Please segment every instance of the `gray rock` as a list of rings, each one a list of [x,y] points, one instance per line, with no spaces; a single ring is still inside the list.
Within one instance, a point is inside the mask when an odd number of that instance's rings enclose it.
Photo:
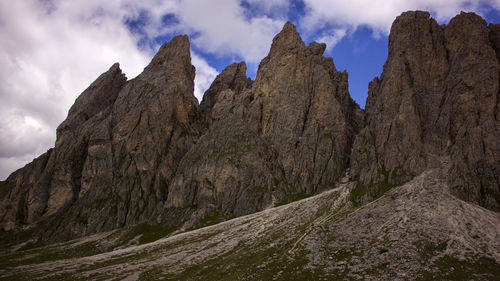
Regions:
[[[2,199],[0,211],[3,229],[11,229],[12,225],[31,224],[43,221],[43,225],[38,231],[47,242],[66,240],[94,233],[151,220],[155,215],[161,218],[163,213],[162,202],[167,198],[167,188],[180,160],[202,131],[198,103],[193,94],[195,69],[191,64],[188,36],[179,36],[162,46],[151,62],[137,78],[127,81],[116,63],[110,70],[99,77],[77,100],[69,112],[67,119],[58,127],[55,148],[46,155],[9,177],[6,182],[13,190]]]
[[[117,64],[97,79],[76,101],[64,122],[58,127],[55,147],[12,175],[0,185],[0,222],[3,230],[13,230],[25,225],[35,226],[35,233],[47,242],[62,241],[139,223],[160,223],[171,229],[188,228],[256,212],[272,206],[292,201],[333,187],[342,180],[359,180],[351,199],[358,195],[359,203],[367,202],[393,186],[406,182],[430,168],[441,167],[443,157],[451,159],[447,174],[447,186],[456,196],[496,211],[500,210],[500,161],[499,64],[500,28],[493,24],[489,26],[478,15],[462,13],[445,26],[440,26],[425,12],[407,12],[398,17],[392,27],[389,42],[389,55],[381,76],[370,83],[365,113],[349,96],[347,72],[337,72],[332,59],[323,56],[326,45],[313,42],[306,46],[292,23],[287,23],[274,39],[269,53],[260,63],[255,82],[247,77],[245,62],[229,65],[213,82],[200,106],[193,94],[195,70],[192,66],[187,36],[178,36],[162,46],[151,62],[137,78],[127,81]],[[355,194],[359,187],[364,187],[364,194]]]
[[[313,42],[307,47],[291,23],[287,23],[279,34],[275,37],[269,54],[260,64],[256,80],[251,84],[245,74],[246,67],[242,64],[232,64],[219,75],[206,93],[201,106],[213,122],[207,131],[183,158],[169,191],[166,207],[184,208],[193,206],[199,209],[219,210],[226,216],[239,216],[255,212],[276,203],[285,202],[332,187],[344,174],[353,137],[362,123],[362,112],[350,97],[347,88],[347,73],[337,72],[331,58],[322,57],[326,45]]]
[[[382,182],[392,185],[404,183],[427,168],[435,165],[436,156],[451,155],[453,164],[450,170],[450,188],[460,198],[477,203],[492,210],[500,210],[499,191],[500,163],[498,110],[499,76],[499,65],[495,50],[496,35],[495,26],[490,30],[483,19],[472,13],[463,13],[453,18],[447,26],[440,26],[425,12],[406,12],[396,19],[392,27],[389,42],[389,55],[382,75],[371,82],[366,107],[366,117],[367,127],[357,136],[351,157],[353,173],[367,186]]]

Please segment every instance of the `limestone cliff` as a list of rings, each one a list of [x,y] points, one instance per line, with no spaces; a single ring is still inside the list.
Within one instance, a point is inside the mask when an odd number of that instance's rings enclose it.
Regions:
[[[335,186],[350,168],[352,180],[358,180],[349,198],[356,204],[369,201],[396,185],[406,182],[430,168],[441,167],[443,158],[451,159],[446,178],[449,189],[459,198],[479,204],[492,210],[500,211],[500,115],[498,108],[500,90],[500,27],[493,24],[489,26],[478,15],[461,13],[446,26],[440,26],[425,12],[406,12],[396,19],[391,29],[388,58],[381,76],[370,83],[365,112],[349,97],[347,72],[337,72],[332,59],[323,56],[326,45],[313,42],[306,46],[292,23],[287,23],[274,39],[268,55],[260,63],[255,82],[247,77],[245,62],[230,64],[214,81],[199,106],[193,93],[195,70],[191,63],[188,36],[178,36],[162,46],[151,62],[138,77],[127,81],[116,63],[82,93],[70,110],[67,119],[58,127],[55,147],[11,175],[0,186],[0,224],[3,230],[13,230],[28,225],[46,242],[63,241],[121,227],[144,223],[159,224],[170,231],[183,230],[254,212],[299,199]]]
[[[287,23],[282,30],[274,39],[268,56],[262,60],[253,84],[245,75],[246,68],[244,63],[230,65],[217,77],[205,96],[201,106],[209,116],[211,124],[208,130],[184,157],[170,188],[166,207],[197,206],[197,218],[218,212],[230,217],[252,213],[274,204],[284,203],[334,186],[343,175],[348,162],[352,140],[362,123],[362,112],[349,96],[347,85],[347,73],[337,72],[331,58],[322,57],[326,45],[313,42],[306,46],[292,23]]]
[[[141,75],[128,82],[116,63],[82,93],[70,110],[67,119],[58,127],[55,148],[46,153],[24,168],[12,174],[4,183],[9,190],[2,199],[0,207],[0,216],[3,228],[8,230],[15,226],[44,222],[38,230],[46,241],[64,240],[151,220],[154,214],[163,213],[162,203],[167,197],[167,188],[180,160],[201,132],[198,103],[193,94],[195,69],[191,64],[188,36],[178,36],[162,47]]]
[[[472,13],[462,13],[451,20],[447,26],[441,26],[425,12],[406,12],[396,19],[391,29],[389,40],[389,53],[382,75],[371,82],[365,110],[367,125],[356,138],[352,156],[352,172],[367,186],[368,195],[372,195],[388,186],[401,184],[435,164],[436,156],[450,155],[452,160],[449,181],[453,193],[463,199],[474,202],[493,210],[500,210],[500,148],[499,93],[498,29],[494,24],[489,28],[482,18]]]
[[[306,46],[291,23],[287,23],[274,40],[269,54],[262,62],[255,82],[246,77],[246,63],[231,64],[216,78],[199,107],[193,93],[195,70],[191,63],[187,36],[178,36],[161,48],[151,62],[137,78],[127,81],[117,64],[93,83],[77,100],[57,132],[57,140],[54,148],[11,176],[3,183],[0,216],[3,228],[7,230],[27,224],[41,223],[37,231],[45,241],[61,241],[142,222],[161,223],[174,229],[195,227],[207,218],[220,219],[256,212],[270,205],[284,203],[334,186],[345,172],[354,135],[362,124],[362,112],[349,96],[347,85],[347,73],[336,72],[332,59],[323,57],[324,44],[312,43]]]

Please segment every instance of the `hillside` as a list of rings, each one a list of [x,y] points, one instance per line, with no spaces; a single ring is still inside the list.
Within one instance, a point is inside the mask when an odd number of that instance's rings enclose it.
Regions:
[[[210,226],[169,236],[150,243],[140,244],[143,234],[134,233],[133,229],[121,229],[65,243],[5,255],[1,265],[0,278],[7,280],[76,280],[84,279],[101,280],[312,280],[381,280],[495,280],[500,273],[500,214],[460,200],[451,195],[445,178],[450,164],[445,163],[444,167],[428,170],[404,185],[393,189],[378,199],[361,207],[353,206],[351,193],[354,183],[341,184],[333,189],[309,198]]]
[[[128,81],[117,63],[90,85],[78,98],[57,130],[56,146],[0,182],[1,276],[12,280],[53,279],[150,279],[219,280],[301,279],[482,280],[495,280],[500,274],[500,24],[488,24],[475,13],[460,13],[446,25],[438,25],[428,12],[414,11],[401,14],[393,23],[389,37],[388,56],[382,74],[371,82],[364,111],[349,96],[347,71],[337,71],[332,58],[324,57],[325,43],[305,43],[289,21],[275,37],[267,56],[261,61],[255,81],[247,77],[245,62],[229,64],[215,79],[199,105],[193,94],[196,69],[191,64],[189,37],[177,36],[165,43],[140,75]]]

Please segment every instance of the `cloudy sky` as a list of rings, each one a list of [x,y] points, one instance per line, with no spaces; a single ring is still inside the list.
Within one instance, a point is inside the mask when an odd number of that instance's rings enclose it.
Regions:
[[[143,1],[127,0],[20,0],[14,1],[0,0],[0,181],[13,171],[23,166],[54,145],[56,128],[64,119],[77,96],[94,80],[115,62],[119,63],[129,79],[137,76],[148,63],[160,45],[178,34],[188,34],[191,40],[192,62],[196,66],[195,94],[200,101],[204,91],[219,72],[230,63],[243,60],[247,62],[249,76],[254,78],[258,63],[267,54],[273,37],[288,19],[295,24],[306,42],[317,41],[328,43],[326,55],[334,58],[337,69],[349,71],[350,94],[364,108],[368,82],[380,74],[387,55],[387,37],[393,19],[405,10],[427,10],[441,23],[447,23],[449,19],[461,11],[474,11],[490,22],[500,23],[500,0],[348,0],[147,0]]]

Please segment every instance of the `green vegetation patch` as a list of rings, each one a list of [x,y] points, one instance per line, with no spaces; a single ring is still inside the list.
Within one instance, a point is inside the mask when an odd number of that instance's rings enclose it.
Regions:
[[[194,228],[191,229],[195,229],[204,227],[220,223],[221,222],[229,220],[234,218],[234,215],[230,214],[227,214],[219,210],[213,210],[210,214],[206,216],[198,222]]]
[[[131,242],[134,238],[138,237],[137,244],[144,244],[152,242],[167,236],[180,228],[181,222],[179,221],[172,224],[160,224],[150,223],[146,222],[131,226],[129,226],[119,229],[109,236],[110,239],[116,239],[112,246],[116,247],[122,246]]]
[[[417,248],[420,258],[419,262],[424,266],[427,266],[429,269],[420,273],[417,280],[421,281],[434,280],[496,280],[500,275],[500,265],[495,260],[485,257],[473,258],[466,261],[450,255],[443,255],[447,248],[448,242],[443,240],[442,242],[435,244],[428,242],[422,242],[414,244]],[[441,253],[442,257],[438,257]]]
[[[10,267],[15,267],[23,265],[36,264],[45,262],[71,258],[88,256],[100,253],[97,242],[93,241],[74,246],[66,247],[68,245],[59,245],[40,247],[22,250],[12,253],[4,255],[3,259],[0,260],[0,269]]]
[[[5,250],[11,247],[28,241],[29,240],[34,238],[33,235],[35,228],[30,228],[28,229],[12,231],[6,231],[0,230],[0,249]]]
[[[299,193],[289,194],[285,195],[285,197],[278,202],[275,206],[280,206],[284,205],[297,201],[310,197],[314,195],[313,193],[309,194],[304,191]]]
[[[426,265],[431,259],[432,258],[445,251],[447,247],[447,241],[443,241],[438,244],[434,244],[429,242],[420,242],[415,244],[415,245],[420,256],[420,262],[422,265]]]
[[[395,186],[390,184],[385,180],[385,181],[373,184],[373,183],[366,185],[358,181],[355,187],[351,191],[349,196],[349,200],[350,200],[356,208],[368,202],[376,199],[380,197]]]
[[[395,187],[405,183],[409,181],[416,176],[414,173],[408,172],[401,167],[397,167],[390,171],[389,171],[384,168],[379,169],[378,173],[384,177],[382,181],[374,183],[375,182],[370,182],[369,184],[365,184],[360,181],[358,181],[356,185],[351,192],[349,199],[356,208],[364,204],[374,200],[380,197],[388,191]]]
[[[270,241],[261,240],[258,244],[248,243],[240,241],[238,245],[235,249],[220,256],[204,260],[204,261],[187,266],[183,271],[177,274],[167,274],[164,267],[156,267],[141,273],[139,280],[215,280],[219,281],[226,280],[318,280],[325,274],[319,268],[307,268],[308,260],[306,251],[300,251],[296,253],[291,258],[286,251],[293,245],[289,244],[269,247]]]
[[[393,187],[388,181],[389,177],[389,172],[383,169],[379,171],[384,177],[384,181],[376,183],[370,182],[367,186],[360,181],[357,182],[356,186],[352,189],[350,194],[349,199],[355,207],[360,206],[370,200],[374,200],[382,195]]]

